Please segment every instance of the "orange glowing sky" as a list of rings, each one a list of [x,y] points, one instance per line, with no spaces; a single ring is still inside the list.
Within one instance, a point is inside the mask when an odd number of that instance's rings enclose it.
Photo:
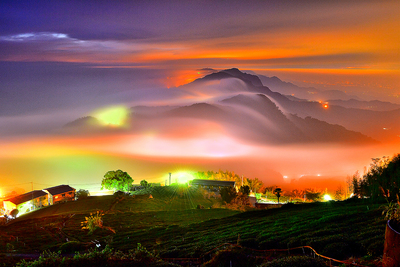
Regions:
[[[206,101],[220,96],[213,86],[188,90],[179,87],[204,76],[214,70],[237,68],[268,76],[277,76],[283,80],[304,87],[314,87],[320,90],[339,90],[366,100],[376,99],[400,104],[400,30],[400,1],[291,1],[170,1],[120,2],[94,1],[40,2],[33,4],[29,1],[9,2],[1,5],[0,18],[4,26],[0,30],[0,146],[0,186],[7,190],[18,187],[30,190],[29,182],[36,182],[35,188],[58,183],[69,183],[79,188],[94,186],[109,169],[127,169],[137,183],[143,178],[156,182],[164,180],[165,173],[182,169],[197,171],[227,169],[266,180],[273,173],[272,183],[280,183],[283,176],[295,178],[322,173],[327,177],[345,177],[368,165],[370,158],[399,152],[399,144],[359,148],[335,147],[270,147],[236,139],[229,131],[214,122],[204,121],[160,121],[156,124],[141,124],[136,127],[134,118],[127,127],[135,128],[134,133],[120,132],[106,133],[101,135],[66,133],[60,130],[65,124],[108,107],[121,106],[127,109],[137,105],[160,106],[174,106]]]

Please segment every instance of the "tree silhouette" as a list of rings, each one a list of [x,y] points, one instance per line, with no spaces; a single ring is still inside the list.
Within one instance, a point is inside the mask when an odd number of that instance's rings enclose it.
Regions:
[[[230,203],[237,195],[235,188],[230,186],[231,187],[225,187],[221,188],[220,193],[222,200],[226,202],[226,203]]]
[[[278,202],[279,205],[279,199],[281,195],[282,191],[282,189],[280,188],[276,188],[274,191],[274,194],[277,196]]]
[[[372,159],[372,162],[368,171],[358,182],[359,187],[365,191],[360,193],[364,196],[369,196],[373,200],[381,198],[385,198],[389,201],[396,201],[400,196],[400,154],[398,154],[391,159],[388,157],[376,158]]]
[[[243,194],[244,195],[248,196],[250,193],[250,187],[247,185],[243,185],[245,186],[241,186],[239,190],[239,192]]]

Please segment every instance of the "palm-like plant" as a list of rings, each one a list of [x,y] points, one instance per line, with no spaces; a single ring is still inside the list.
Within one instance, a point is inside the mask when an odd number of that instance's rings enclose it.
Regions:
[[[382,214],[383,215],[385,216],[385,219],[390,220],[395,222],[400,223],[400,202],[398,199],[397,203],[391,202],[386,206],[384,206]]]

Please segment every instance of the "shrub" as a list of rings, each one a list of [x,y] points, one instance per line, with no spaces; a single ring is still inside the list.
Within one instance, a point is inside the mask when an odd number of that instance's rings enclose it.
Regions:
[[[223,187],[222,189],[221,187],[220,193],[222,200],[226,202],[226,203],[230,203],[237,195],[236,189],[233,187]]]
[[[386,220],[392,220],[396,222],[400,222],[400,201],[399,201],[396,203],[391,202],[387,204],[389,205],[383,207],[384,211],[383,209],[382,215],[384,215]]]
[[[10,212],[10,216],[15,219],[17,216],[19,212],[19,210],[18,209],[14,209]]]
[[[90,195],[88,190],[82,189],[78,189],[80,190],[76,191],[76,197],[78,200],[86,198]]]
[[[61,252],[54,252],[46,251],[41,254],[37,260],[33,261],[27,261],[23,260],[18,263],[17,263],[16,267],[34,267],[55,266],[53,267],[59,266],[63,259],[63,258],[60,253]]]
[[[260,267],[285,267],[289,266],[294,267],[307,267],[311,266],[316,267],[325,267],[327,266],[325,262],[322,259],[318,258],[313,258],[305,256],[291,256],[293,257],[288,257],[272,260],[274,261],[267,262],[261,265]]]
[[[155,254],[150,252],[145,248],[139,244],[137,248],[126,253],[119,251],[114,251],[107,246],[102,250],[93,249],[86,253],[81,254],[77,254],[72,258],[68,258],[61,256],[60,252],[56,253],[52,252],[44,252],[37,260],[31,261],[27,261],[23,260],[16,265],[16,267],[48,267],[52,266],[57,267],[68,267],[72,266],[76,267],[97,266],[107,266],[112,267],[121,266],[132,266],[155,267],[175,267],[180,265],[164,262],[158,258]]]
[[[85,217],[85,221],[81,222],[82,228],[83,229],[87,229],[89,230],[89,234],[94,233],[92,232],[98,228],[103,228],[103,223],[102,216],[104,215],[103,213],[99,213],[99,211],[97,211],[97,213],[93,215],[91,212],[89,217]]]

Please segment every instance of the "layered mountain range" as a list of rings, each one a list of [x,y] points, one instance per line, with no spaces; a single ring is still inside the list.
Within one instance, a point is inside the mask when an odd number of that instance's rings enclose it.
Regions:
[[[186,132],[193,134],[190,128],[197,124],[211,123],[218,126],[220,130],[226,134],[250,143],[278,144],[309,143],[341,143],[358,145],[382,142],[398,142],[400,133],[400,106],[394,104],[377,101],[363,101],[341,92],[316,92],[315,88],[302,88],[290,83],[284,82],[275,77],[272,78],[245,73],[237,69],[229,69],[210,74],[178,88],[183,91],[196,96],[200,94],[208,96],[202,102],[170,106],[136,106],[131,108],[131,113],[126,123],[126,127],[117,129],[103,126],[93,117],[82,118],[65,125],[64,130],[72,132],[91,132],[114,131],[142,132],[150,129],[165,132],[171,131],[171,125],[178,125],[182,135]]]

